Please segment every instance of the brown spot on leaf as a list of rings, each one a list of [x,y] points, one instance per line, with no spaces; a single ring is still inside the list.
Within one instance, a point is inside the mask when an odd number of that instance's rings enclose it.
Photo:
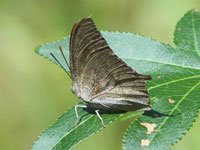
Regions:
[[[168,99],[168,101],[170,104],[174,104],[175,102],[176,101],[172,99]]]
[[[153,123],[152,124],[150,123],[142,123],[140,124],[147,128],[147,130],[146,134],[151,134],[152,132],[156,132],[156,130],[154,130],[157,125]]]
[[[142,147],[145,146],[149,146],[150,142],[150,140],[146,139],[142,139],[141,141],[141,145]]]

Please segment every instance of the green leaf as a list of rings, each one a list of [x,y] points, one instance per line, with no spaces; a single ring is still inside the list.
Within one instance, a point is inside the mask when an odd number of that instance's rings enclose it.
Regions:
[[[176,28],[175,36],[174,40],[176,45],[175,47],[170,46],[145,37],[130,33],[108,32],[101,32],[114,52],[129,65],[140,73],[150,75],[154,78],[148,82],[148,88],[152,103],[153,109],[161,113],[170,115],[156,118],[144,116],[140,117],[138,120],[131,124],[124,137],[123,142],[124,149],[141,149],[141,140],[146,139],[150,140],[149,149],[169,149],[170,145],[176,143],[189,129],[197,116],[197,113],[200,107],[199,90],[200,92],[200,59],[199,55],[200,27],[199,25],[200,15],[196,12],[192,10],[187,13],[179,22]],[[84,139],[102,129],[100,122],[96,115],[89,114],[83,118],[81,124],[74,129],[74,125],[76,120],[73,108],[64,114],[50,127],[45,131],[41,135],[34,145],[32,149],[69,149]],[[54,54],[64,67],[69,70],[66,65],[58,48],[58,45],[62,47],[67,58],[69,61],[69,38],[65,37],[64,39],[54,42],[41,45],[36,48],[36,52],[41,55],[56,63],[51,56],[50,52]],[[145,122],[157,124],[155,131],[149,135],[146,134],[146,128],[140,124]],[[104,114],[103,119],[105,120],[106,124],[118,118],[120,115],[112,114],[108,115]],[[81,110],[78,115],[83,116],[87,113]],[[174,103],[169,103],[169,99],[176,102]]]
[[[88,114],[87,112],[82,110],[78,110],[78,114],[82,117],[80,123],[76,126],[75,127],[76,121],[76,117],[74,109],[74,107],[63,114],[55,123],[42,133],[38,140],[37,140],[33,146],[33,150],[42,150],[59,149],[57,150],[65,149],[69,149],[80,142],[81,141],[91,135],[99,131],[103,128],[101,123],[100,123],[99,119],[96,115],[92,114]],[[119,117],[119,114],[107,115],[109,114],[103,114],[102,117],[104,120],[105,124],[108,124]]]
[[[145,116],[140,117],[136,122],[132,123],[124,136],[123,143],[124,149],[128,150],[133,148],[138,149],[146,148],[141,146],[142,139],[149,140],[150,142],[148,149],[158,150],[163,149],[161,150],[169,149],[170,146],[173,145],[180,140],[183,136],[191,127],[197,116],[200,106],[200,101],[199,97],[200,93],[200,54],[199,56],[200,48],[200,14],[192,10],[187,12],[183,18],[178,22],[174,36],[174,42],[176,45],[171,52],[167,50],[161,50],[170,57],[174,59],[167,63],[162,63],[164,68],[168,68],[168,71],[161,70],[161,72],[165,71],[165,75],[159,75],[159,71],[156,70],[162,82],[157,81],[160,79],[154,80],[152,84],[150,81],[149,88],[149,92],[151,96],[156,98],[153,105],[153,109],[168,115],[170,116],[155,118],[155,119]],[[147,128],[141,125],[141,123],[147,123],[156,124],[155,132],[151,134],[146,134]],[[170,103],[169,99],[174,100],[176,103]],[[179,55],[180,52],[183,55]],[[163,81],[162,78],[166,78]]]

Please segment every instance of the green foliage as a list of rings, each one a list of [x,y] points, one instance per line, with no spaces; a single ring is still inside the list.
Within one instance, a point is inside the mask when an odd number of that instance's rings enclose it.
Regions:
[[[115,53],[129,65],[140,73],[151,75],[154,79],[148,82],[148,89],[151,99],[153,109],[168,116],[164,116],[155,118],[142,115],[134,122],[129,127],[124,136],[123,143],[123,147],[125,150],[132,149],[141,149],[147,147],[141,147],[141,140],[150,140],[149,149],[167,149],[181,139],[186,132],[190,129],[197,116],[200,106],[199,91],[200,93],[200,14],[192,9],[178,22],[174,36],[174,40],[175,46],[166,45],[151,39],[130,33],[108,32],[101,32],[108,42],[108,43]],[[32,149],[68,149],[77,144],[82,140],[99,131],[102,127],[100,122],[96,115],[88,114],[84,110],[79,111],[79,115],[83,117],[81,122],[76,128],[74,125],[76,120],[74,112],[74,108],[73,108],[64,114],[50,127],[41,135],[34,145]],[[69,57],[69,53],[68,49],[69,45],[69,38],[64,38],[64,39],[51,43],[40,45],[36,50],[37,53],[56,63],[51,57],[50,52],[54,54],[66,69],[68,69],[58,49],[58,45],[62,47],[67,58]],[[106,114],[102,116],[106,124],[107,124],[118,118],[121,115],[111,114]],[[155,131],[150,134],[146,134],[147,128],[140,124],[142,123],[147,123],[156,124]]]
[[[129,127],[124,137],[124,149],[132,149],[133,144],[137,149],[141,149],[141,139],[149,139],[151,142],[149,146],[152,149],[169,149],[170,145],[175,144],[189,129],[196,118],[200,107],[200,101],[199,97],[200,87],[200,59],[199,55],[200,51],[200,32],[200,14],[192,10],[187,13],[180,21],[177,25],[176,30],[174,35],[174,39],[176,46],[173,48],[171,47],[161,50],[162,56],[157,57],[165,57],[168,61],[162,61],[154,60],[150,62],[149,67],[156,63],[155,77],[160,76],[158,79],[154,79],[152,83],[150,81],[149,87],[151,88],[148,89],[151,96],[156,98],[155,102],[154,100],[153,109],[171,116],[166,117],[162,117],[153,119],[148,117],[143,116],[141,117]],[[156,132],[149,135],[145,134],[146,130],[140,123],[143,122],[154,123],[157,125]],[[173,104],[168,102],[169,98],[175,101]],[[160,80],[161,82],[157,81]]]
[[[75,128],[76,120],[76,116],[73,108],[63,114],[56,122],[56,123],[46,130],[35,144],[32,149],[46,150],[44,149],[69,149],[73,146],[80,142],[82,140],[98,131],[103,128],[96,115],[90,114],[89,115],[86,111],[80,110],[78,112],[82,118],[81,117],[81,121]],[[113,116],[107,115],[103,115],[105,123],[107,124],[116,119],[120,115],[111,115]]]

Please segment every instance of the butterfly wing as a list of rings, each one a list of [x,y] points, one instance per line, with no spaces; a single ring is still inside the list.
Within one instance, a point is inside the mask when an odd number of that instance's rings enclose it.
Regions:
[[[147,91],[145,85],[145,81],[151,79],[151,77],[139,74],[113,53],[112,49],[108,45],[106,41],[101,34],[96,28],[92,19],[90,18],[84,18],[73,27],[70,39],[70,65],[72,72],[72,77],[73,81],[72,90],[76,95],[80,97],[85,101],[93,108],[103,108],[121,110],[127,111],[147,107],[149,107],[149,99]]]
[[[70,40],[70,65],[72,76],[73,83],[72,90],[76,95],[85,99],[88,99],[90,96],[87,89],[90,89],[91,85],[93,82],[88,80],[90,80],[90,74],[94,74],[94,71],[91,67],[91,71],[90,69],[91,63],[98,63],[93,59],[90,58],[94,58],[93,56],[95,53],[95,57],[98,61],[97,55],[96,56],[98,50],[98,55],[100,55],[100,57],[108,55],[113,53],[111,49],[108,46],[106,42],[99,32],[96,28],[91,18],[84,18],[79,22],[74,25],[71,33]],[[83,97],[84,93],[85,91],[85,97],[84,95]],[[96,65],[94,64],[93,68]],[[86,79],[84,78],[89,77]],[[82,82],[87,81],[84,83]],[[99,54],[104,54],[102,55]]]

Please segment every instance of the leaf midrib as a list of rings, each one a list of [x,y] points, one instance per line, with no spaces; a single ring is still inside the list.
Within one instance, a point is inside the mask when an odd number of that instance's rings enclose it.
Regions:
[[[158,63],[166,65],[169,65],[182,68],[191,69],[200,70],[200,68],[196,68],[188,66],[183,66],[176,64],[164,62],[157,61],[148,59],[141,59],[135,58],[121,57],[126,60],[126,59],[140,61],[145,61],[149,62]]]
[[[60,141],[59,139],[53,146],[52,144],[52,148],[53,148],[63,139],[77,128],[84,123],[89,120],[93,117],[95,116],[93,115],[92,115],[80,123],[75,127],[73,127],[70,131],[65,134],[60,138],[59,137]]]
[[[195,24],[194,13],[192,13],[192,27],[194,42],[195,49],[196,51],[198,56],[200,57],[200,51],[199,51],[197,37]]]

